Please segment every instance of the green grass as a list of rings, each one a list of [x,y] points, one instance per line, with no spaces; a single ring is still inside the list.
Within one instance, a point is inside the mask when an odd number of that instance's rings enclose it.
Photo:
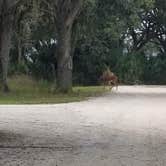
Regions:
[[[5,94],[2,92],[0,92],[0,104],[40,104],[59,103],[64,103],[81,101],[86,99],[90,97],[98,96],[106,92],[101,86],[85,87],[75,87],[73,88],[73,92],[66,94],[57,93],[53,92],[53,85],[45,81],[35,81],[31,78],[26,76],[15,76],[9,79],[9,84],[11,91],[10,93]]]

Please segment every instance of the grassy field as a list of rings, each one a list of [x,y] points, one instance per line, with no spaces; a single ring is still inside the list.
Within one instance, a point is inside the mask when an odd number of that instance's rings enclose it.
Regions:
[[[98,96],[107,91],[103,89],[104,88],[99,86],[95,87],[75,87],[73,88],[73,92],[66,94],[62,94],[53,92],[53,85],[45,81],[35,81],[31,78],[26,76],[16,76],[14,77],[9,79],[9,84],[11,91],[10,93],[6,94],[0,92],[0,104],[39,104],[58,103],[65,103],[79,101],[84,100],[90,97]]]

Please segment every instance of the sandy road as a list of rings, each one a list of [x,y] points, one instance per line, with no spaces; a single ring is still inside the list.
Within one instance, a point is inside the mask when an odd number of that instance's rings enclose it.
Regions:
[[[18,106],[0,106],[0,166],[85,166],[166,166],[166,87],[152,86],[124,86],[119,88],[119,92],[114,92],[101,97],[82,102],[77,103],[53,105],[40,105],[32,106],[28,105]]]

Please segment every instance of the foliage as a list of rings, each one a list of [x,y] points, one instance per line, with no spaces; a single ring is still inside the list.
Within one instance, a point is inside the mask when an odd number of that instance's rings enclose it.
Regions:
[[[117,68],[119,79],[121,83],[130,84],[139,84],[143,83],[143,81],[142,76],[143,78],[144,67],[146,59],[143,53],[130,53],[122,55],[117,66]]]
[[[42,79],[52,81],[55,79],[54,73],[55,75],[56,62],[56,58],[55,60],[54,53],[56,48],[56,44],[55,43],[51,43],[51,41],[47,41],[43,42],[41,41],[38,43],[36,43],[36,46],[31,48],[31,49],[32,50],[28,51],[26,60],[27,62],[27,66],[29,70],[28,71],[31,75],[38,79]]]

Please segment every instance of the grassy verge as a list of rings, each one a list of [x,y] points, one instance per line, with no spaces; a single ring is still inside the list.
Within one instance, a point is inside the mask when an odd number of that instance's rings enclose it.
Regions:
[[[53,93],[50,87],[54,87],[50,83],[42,81],[39,82],[35,81],[31,78],[24,76],[16,76],[14,77],[9,79],[9,83],[11,90],[11,92],[7,94],[0,92],[0,104],[39,104],[58,103],[66,103],[70,102],[81,101],[86,99],[90,97],[98,96],[102,94],[107,90],[102,89],[104,88],[99,86],[93,87],[74,87],[72,93],[67,94]]]

